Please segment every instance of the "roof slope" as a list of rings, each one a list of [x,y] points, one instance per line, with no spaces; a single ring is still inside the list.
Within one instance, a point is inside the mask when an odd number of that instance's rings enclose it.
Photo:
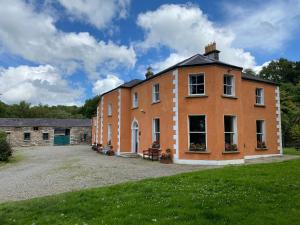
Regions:
[[[244,73],[242,73],[242,79],[255,81],[267,83],[275,85],[277,85],[276,82],[274,82],[270,80],[264,79],[257,76],[252,75]]]
[[[38,118],[0,118],[0,127],[43,127],[41,126],[48,127],[90,127],[91,125],[91,119],[58,119]]]

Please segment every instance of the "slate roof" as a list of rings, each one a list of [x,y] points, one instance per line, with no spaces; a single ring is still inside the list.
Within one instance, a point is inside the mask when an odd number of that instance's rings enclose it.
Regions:
[[[267,83],[275,85],[277,85],[277,83],[266,79],[261,78],[257,76],[251,75],[244,73],[242,73],[242,79],[255,81]]]
[[[90,127],[92,123],[90,119],[57,119],[37,118],[0,118],[0,127]]]
[[[137,79],[133,79],[135,80],[132,80],[121,85],[118,87],[130,88],[137,84],[141,82],[143,80]]]

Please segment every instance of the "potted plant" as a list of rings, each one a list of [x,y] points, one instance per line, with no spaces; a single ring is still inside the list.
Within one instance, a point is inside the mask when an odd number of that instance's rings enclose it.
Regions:
[[[225,146],[225,151],[228,151],[226,152],[230,151],[235,152],[233,151],[238,151],[237,146],[236,144],[232,144],[226,143]]]
[[[160,144],[159,141],[154,141],[152,144],[152,148],[160,149],[158,148],[160,148]]]
[[[264,141],[260,142],[262,141],[258,141],[257,146],[257,148],[261,149],[265,149],[266,147],[266,143]]]
[[[189,150],[192,151],[196,151],[197,148],[195,144],[193,143],[191,143],[189,147]]]
[[[170,148],[166,149],[165,153],[162,153],[160,160],[161,163],[167,164],[171,164],[173,162],[172,159],[172,152]]]
[[[199,151],[206,151],[206,145],[204,144],[198,144],[200,143],[196,144],[196,150]]]

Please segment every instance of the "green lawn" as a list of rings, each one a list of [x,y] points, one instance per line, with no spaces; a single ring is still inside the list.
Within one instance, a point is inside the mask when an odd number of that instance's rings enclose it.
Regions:
[[[296,150],[296,148],[284,148],[284,154],[291,155],[300,155],[300,150]]]
[[[258,224],[300,224],[300,160],[294,160],[279,163],[241,166],[231,166],[219,169],[195,172],[168,177],[121,184],[103,188],[92,189],[53,196],[18,202],[7,203],[0,205],[0,224],[43,224],[80,224],[134,224],[138,225],[147,224],[197,224],[203,224],[207,225],[214,224],[247,224],[251,225]]]
[[[25,158],[24,155],[20,154],[22,153],[17,152],[13,152],[13,154],[9,159],[8,161],[0,161],[0,167],[11,164],[15,164],[21,161]]]

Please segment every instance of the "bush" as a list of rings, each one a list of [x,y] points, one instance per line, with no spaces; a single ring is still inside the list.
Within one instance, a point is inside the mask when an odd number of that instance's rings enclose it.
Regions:
[[[8,161],[9,158],[12,154],[12,150],[9,144],[6,139],[6,134],[2,132],[0,132],[0,161]]]

